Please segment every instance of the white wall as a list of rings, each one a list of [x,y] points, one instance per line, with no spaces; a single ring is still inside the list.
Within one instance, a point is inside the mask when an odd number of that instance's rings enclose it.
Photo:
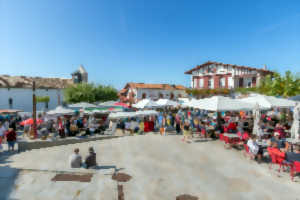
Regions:
[[[172,92],[174,95],[174,99],[177,99],[179,94],[181,94],[182,97],[185,97],[186,95],[185,91],[183,90],[169,90],[151,89],[137,89],[137,93],[136,98],[138,99],[142,99],[143,92],[144,93],[146,94],[146,98],[152,98],[150,99],[155,100],[159,99],[159,95],[160,93],[163,94],[163,98],[165,98],[169,99]]]
[[[31,112],[32,110],[32,89],[28,89],[14,88],[15,89],[0,88],[0,109],[7,109],[9,108],[9,104],[8,99],[11,98],[13,99],[13,109],[18,109],[23,110],[26,112]],[[54,109],[58,104],[58,93],[60,96],[60,100],[62,103],[63,99],[63,92],[62,90],[50,89],[48,91],[45,89],[37,89],[36,92],[36,96],[49,96],[50,100],[48,105],[50,109]],[[37,110],[42,110],[46,107],[44,103],[38,103],[37,106]]]

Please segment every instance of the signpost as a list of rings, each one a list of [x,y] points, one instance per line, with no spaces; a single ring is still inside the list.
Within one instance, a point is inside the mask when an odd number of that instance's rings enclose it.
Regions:
[[[37,130],[36,115],[36,97],[35,93],[36,85],[34,80],[33,83],[33,89],[32,87],[33,91],[33,117],[32,115],[33,119],[33,134],[35,140],[37,137]]]

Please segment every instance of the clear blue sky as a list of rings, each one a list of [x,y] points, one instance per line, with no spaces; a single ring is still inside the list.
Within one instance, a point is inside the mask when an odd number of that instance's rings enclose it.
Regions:
[[[0,0],[0,74],[40,76],[49,77],[68,77],[81,63],[85,66],[89,74],[90,81],[97,83],[113,85],[119,89],[127,82],[167,83],[189,85],[189,76],[183,74],[186,70],[209,60],[227,63],[261,67],[265,64],[271,69],[281,72],[288,70],[295,72],[300,72],[300,0],[208,0],[204,1],[198,0],[91,0]]]

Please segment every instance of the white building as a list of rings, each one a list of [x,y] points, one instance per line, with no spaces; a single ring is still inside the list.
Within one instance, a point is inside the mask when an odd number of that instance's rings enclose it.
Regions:
[[[26,112],[32,112],[33,103],[32,99],[33,93],[32,87],[34,80],[36,84],[36,96],[47,96],[51,99],[48,103],[48,109],[54,109],[63,102],[63,89],[72,84],[82,82],[87,82],[87,74],[83,66],[81,66],[76,72],[72,74],[72,78],[67,79],[59,78],[50,78],[34,77],[18,76],[0,75],[0,109],[17,109],[22,110]],[[45,103],[37,103],[37,110],[42,110],[46,108]]]
[[[198,66],[184,73],[190,75],[191,75],[191,88],[215,89],[218,88],[226,88],[230,89],[237,88],[241,88],[254,87],[259,84],[260,79],[268,74],[272,74],[273,72],[266,69],[266,67],[262,68],[263,69],[249,67],[245,66],[241,66],[208,61],[208,62]]]
[[[120,101],[125,102],[135,103],[142,99],[148,98],[149,99],[156,100],[161,98],[168,99],[172,99],[176,100],[178,98],[186,97],[185,87],[181,85],[158,84],[156,84],[134,83],[127,83],[124,88],[119,93]]]

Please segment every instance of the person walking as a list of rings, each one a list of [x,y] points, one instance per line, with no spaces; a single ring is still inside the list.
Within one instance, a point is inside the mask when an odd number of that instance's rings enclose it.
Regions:
[[[14,148],[17,137],[15,130],[13,128],[9,128],[7,132],[6,133],[6,137],[8,145],[8,151],[12,150],[13,152],[14,150]]]

